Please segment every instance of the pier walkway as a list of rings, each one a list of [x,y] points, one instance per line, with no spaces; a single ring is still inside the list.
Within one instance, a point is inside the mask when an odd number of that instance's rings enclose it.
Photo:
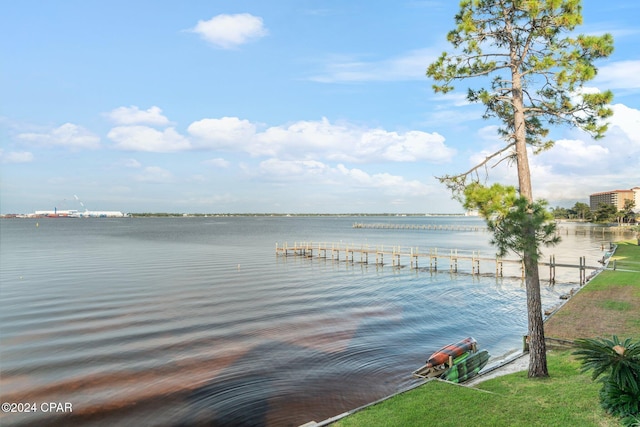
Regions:
[[[285,257],[292,256],[321,259],[354,263],[383,265],[391,263],[395,268],[409,265],[411,269],[427,268],[431,271],[442,269],[443,261],[450,272],[468,271],[473,275],[480,275],[482,264],[484,274],[493,274],[497,277],[503,277],[503,270],[506,264],[519,267],[520,276],[524,279],[524,267],[521,260],[482,256],[479,251],[440,250],[433,248],[426,250],[421,250],[417,247],[405,247],[388,245],[350,244],[331,242],[296,242],[291,246],[286,242],[282,244],[276,243],[276,255]],[[555,284],[556,268],[567,268],[578,269],[580,284],[586,283],[602,266],[587,266],[585,257],[579,257],[579,264],[556,263],[555,255],[551,255],[548,262],[539,262],[540,266],[549,267],[549,282]],[[587,270],[592,270],[591,274],[587,276]]]
[[[396,229],[419,230],[430,230],[437,231],[435,230],[452,231],[488,231],[488,228],[483,226],[446,224],[414,224],[392,223],[354,223],[352,228],[361,229]]]
[[[376,229],[409,230],[440,231],[475,232],[487,232],[490,230],[485,226],[454,224],[420,224],[398,223],[384,222],[386,223],[365,223],[360,222],[352,224],[352,228],[357,229]],[[636,233],[629,227],[608,227],[586,226],[567,227],[559,224],[556,231],[557,235],[567,235],[571,234],[578,235],[599,235],[604,237],[609,234],[631,234]]]

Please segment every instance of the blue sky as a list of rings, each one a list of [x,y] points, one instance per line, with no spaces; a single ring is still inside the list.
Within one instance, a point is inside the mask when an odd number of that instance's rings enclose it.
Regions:
[[[395,213],[462,212],[460,206],[434,177],[464,171],[500,146],[495,122],[482,120],[483,107],[465,102],[467,83],[459,83],[455,92],[446,96],[433,94],[425,69],[442,51],[450,50],[445,38],[458,8],[458,1],[227,0],[213,1],[41,1],[23,0],[4,3],[0,17],[2,63],[0,67],[0,209],[2,213],[26,213],[44,209],[82,209],[75,195],[88,209],[139,212],[241,213],[248,212],[302,213],[389,212]],[[576,128],[554,128],[555,148],[531,159],[535,198],[546,198],[552,205],[571,206],[577,201],[588,202],[589,193],[640,186],[640,25],[640,4],[635,0],[598,1],[583,1],[584,24],[577,29],[581,34],[613,33],[616,52],[608,59],[598,62],[599,74],[588,88],[614,90],[613,115],[608,136],[597,142]],[[490,171],[491,180],[515,183],[515,171],[504,163]]]

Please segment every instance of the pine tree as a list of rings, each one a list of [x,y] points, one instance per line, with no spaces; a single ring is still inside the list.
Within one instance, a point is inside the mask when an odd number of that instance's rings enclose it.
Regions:
[[[427,75],[435,80],[434,91],[444,93],[453,90],[453,81],[478,77],[488,82],[488,87],[468,88],[468,101],[485,104],[485,118],[496,118],[503,124],[499,131],[505,142],[505,146],[465,173],[445,176],[440,178],[461,199],[470,181],[479,181],[478,170],[492,161],[513,160],[517,165],[519,195],[527,204],[518,203],[525,213],[517,216],[522,223],[517,229],[525,240],[519,242],[525,270],[530,356],[529,377],[548,377],[537,258],[541,241],[537,238],[536,224],[541,227],[547,226],[540,218],[534,218],[537,209],[533,197],[527,147],[532,147],[535,153],[551,148],[554,141],[546,139],[551,125],[566,124],[580,128],[597,138],[603,137],[608,125],[602,121],[613,114],[608,106],[614,97],[610,91],[600,93],[584,90],[583,84],[595,77],[597,70],[593,64],[594,60],[609,56],[613,50],[613,37],[609,34],[598,36],[580,35],[573,37],[569,33],[582,23],[580,0],[461,0],[459,13],[455,15],[455,27],[446,37],[453,46],[453,53],[444,53],[428,67]]]

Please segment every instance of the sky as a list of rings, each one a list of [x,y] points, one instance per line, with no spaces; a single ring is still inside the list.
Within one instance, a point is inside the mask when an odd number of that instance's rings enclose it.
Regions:
[[[118,210],[123,212],[244,213],[463,213],[463,209],[436,177],[465,171],[501,146],[496,121],[482,119],[483,106],[466,102],[465,95],[471,82],[459,82],[451,95],[435,94],[425,69],[443,52],[451,50],[445,35],[452,29],[459,2],[451,0],[322,0],[205,0],[175,1],[143,0],[69,0],[43,1],[23,0],[3,3],[0,24],[0,210],[2,214],[54,209]],[[577,33],[614,35],[615,51],[610,57],[597,62],[598,76],[586,84],[589,90],[613,90],[613,114],[607,136],[597,141],[578,129],[561,126],[552,129],[555,148],[530,158],[534,197],[547,199],[551,206],[571,207],[577,202],[588,203],[590,193],[640,186],[640,28],[640,4],[636,0],[583,1],[584,21]],[[517,184],[515,168],[504,162],[489,170],[489,181]]]

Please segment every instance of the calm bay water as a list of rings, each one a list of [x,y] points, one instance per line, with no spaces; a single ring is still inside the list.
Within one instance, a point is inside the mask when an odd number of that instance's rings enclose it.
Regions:
[[[415,383],[411,375],[434,349],[471,335],[495,357],[519,349],[526,330],[526,297],[522,281],[516,277],[497,278],[486,275],[451,274],[446,264],[437,272],[322,260],[275,256],[275,242],[315,241],[412,246],[448,253],[449,249],[478,250],[486,257],[496,252],[488,245],[489,235],[483,232],[352,229],[353,222],[484,225],[479,219],[432,217],[381,218],[331,217],[203,217],[192,218],[56,219],[17,219],[1,221],[0,302],[0,401],[35,404],[35,413],[0,413],[1,425],[145,425],[296,426],[311,420],[322,420],[396,392]],[[559,247],[544,252],[556,254],[556,262],[578,263],[579,256],[587,256],[587,265],[597,265],[604,237],[568,233]],[[556,272],[562,283],[542,287],[543,307],[557,305],[559,296],[578,284],[578,270]],[[72,413],[43,412],[42,402],[71,403]],[[491,272],[496,266],[486,265],[482,271]],[[540,277],[549,277],[543,268]]]

